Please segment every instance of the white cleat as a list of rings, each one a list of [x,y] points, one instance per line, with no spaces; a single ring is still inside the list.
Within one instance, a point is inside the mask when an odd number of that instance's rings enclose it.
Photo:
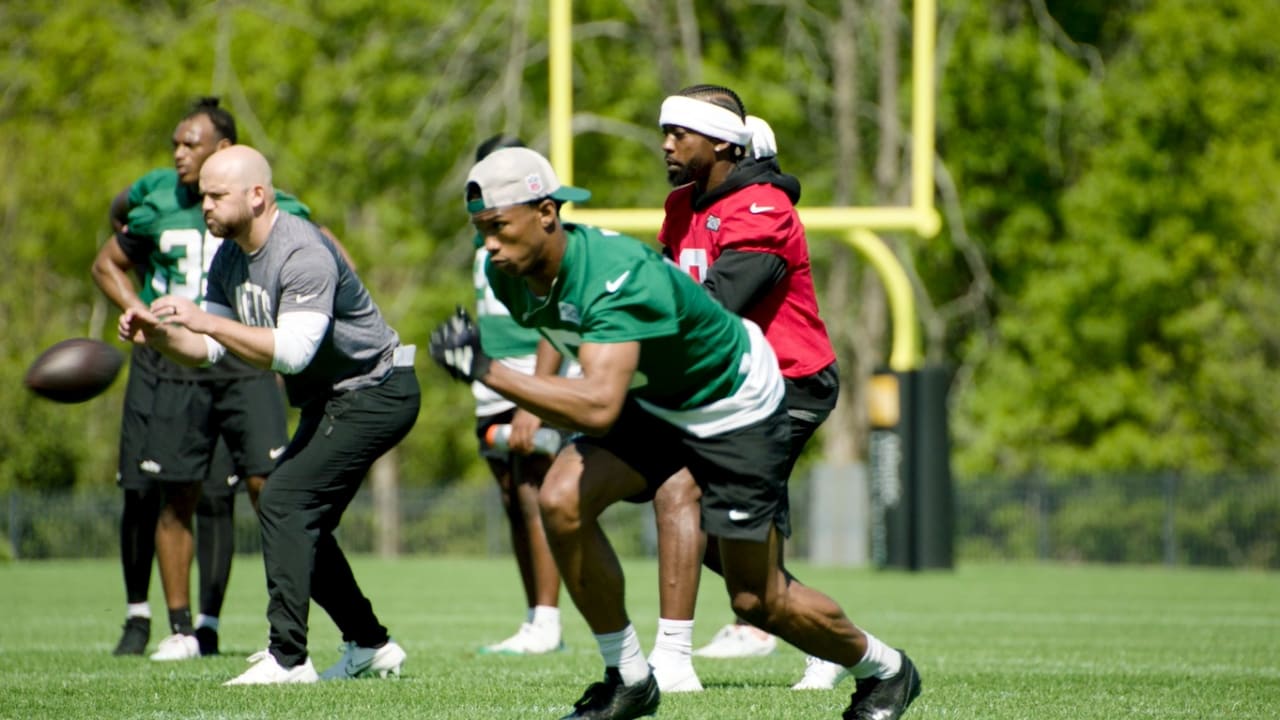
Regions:
[[[192,635],[187,635],[175,633],[160,641],[155,652],[149,656],[152,661],[180,661],[198,658],[201,656],[197,639]]]
[[[392,640],[388,640],[382,647],[376,648],[362,647],[353,642],[347,642],[342,645],[343,655],[338,662],[321,673],[320,680],[340,680],[373,677],[385,678],[391,676],[399,676],[403,664],[407,656],[402,647]]]
[[[705,689],[691,663],[687,661],[680,663],[662,663],[650,666],[661,693],[676,693],[701,692]]]
[[[257,685],[303,683],[315,683],[319,679],[310,658],[300,665],[292,668],[283,668],[267,649],[253,654],[247,660],[254,664],[242,674],[224,683],[225,686],[240,685]]]
[[[777,646],[777,639],[772,635],[749,625],[730,624],[722,628],[707,645],[693,652],[694,656],[710,658],[741,658],[766,656],[774,652]]]
[[[806,656],[806,668],[803,676],[791,689],[796,690],[832,690],[844,679],[850,675],[848,669],[840,665],[812,656]]]
[[[524,655],[531,655],[542,654],[559,651],[564,649],[558,628],[551,628],[541,627],[527,622],[522,624],[516,634],[498,643],[482,647],[479,654]]]

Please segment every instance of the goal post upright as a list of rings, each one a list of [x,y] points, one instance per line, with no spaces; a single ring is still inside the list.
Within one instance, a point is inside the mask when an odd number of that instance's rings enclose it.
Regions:
[[[888,367],[899,372],[918,369],[922,364],[913,290],[902,263],[875,231],[911,232],[926,238],[935,236],[941,229],[941,218],[934,205],[935,89],[936,0],[914,0],[913,9],[911,152],[911,204],[906,206],[834,206],[797,208],[807,230],[836,232],[843,241],[863,255],[881,277],[889,304],[893,334]],[[564,184],[573,184],[572,83],[572,0],[549,0],[549,160]],[[569,219],[623,232],[656,233],[663,219],[662,208],[580,208],[569,205],[564,212]]]

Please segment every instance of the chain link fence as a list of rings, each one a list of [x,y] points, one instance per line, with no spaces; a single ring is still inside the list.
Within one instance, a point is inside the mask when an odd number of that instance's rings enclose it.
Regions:
[[[960,479],[955,488],[957,561],[1030,560],[1220,566],[1280,569],[1280,479],[1251,477],[1193,478],[1175,475],[1064,478]],[[400,488],[390,519],[379,518],[367,483],[346,513],[339,529],[340,542],[351,553],[376,553],[498,555],[507,553],[510,543],[506,519],[496,491],[491,485],[461,484],[440,488]],[[107,557],[118,554],[121,495],[114,489],[51,494],[16,491],[0,496],[0,556],[25,559]],[[865,555],[831,552],[830,544],[869,534],[864,472],[835,479],[853,485],[849,507],[829,507],[831,494],[813,491],[808,476],[793,480],[791,495],[795,533],[787,548],[789,557],[851,565],[866,564]],[[602,521],[620,555],[653,556],[657,549],[651,505],[620,503],[607,511]],[[239,496],[236,506],[236,550],[249,553],[261,551],[257,523],[246,495]],[[397,529],[388,541],[385,526]]]

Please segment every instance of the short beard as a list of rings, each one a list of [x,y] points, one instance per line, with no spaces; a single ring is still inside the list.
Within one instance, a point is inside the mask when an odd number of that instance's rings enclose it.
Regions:
[[[667,177],[669,184],[673,187],[679,187],[694,182],[695,178],[693,171],[687,165],[683,165],[676,168],[667,168]]]
[[[227,224],[215,222],[212,224],[206,219],[206,226],[210,233],[217,237],[225,239],[233,239],[239,235],[241,228],[234,224]]]

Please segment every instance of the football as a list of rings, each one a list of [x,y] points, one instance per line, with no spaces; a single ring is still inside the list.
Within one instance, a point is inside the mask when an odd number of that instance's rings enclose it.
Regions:
[[[68,403],[84,402],[104,392],[112,383],[120,371],[124,358],[123,353],[107,343],[89,338],[75,338],[62,341],[45,350],[30,366],[24,378],[26,387],[37,395],[57,402]]]

